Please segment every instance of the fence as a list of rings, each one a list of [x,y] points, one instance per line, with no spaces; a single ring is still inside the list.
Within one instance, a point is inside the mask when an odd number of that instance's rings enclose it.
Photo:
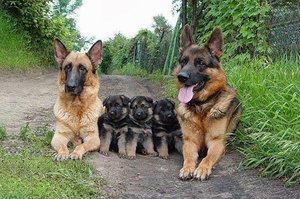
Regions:
[[[272,8],[268,15],[266,19],[266,25],[268,29],[268,42],[274,52],[290,54],[295,53],[299,54],[300,50],[300,4],[297,4],[285,6],[278,4],[280,3],[274,2],[276,3],[271,3]]]

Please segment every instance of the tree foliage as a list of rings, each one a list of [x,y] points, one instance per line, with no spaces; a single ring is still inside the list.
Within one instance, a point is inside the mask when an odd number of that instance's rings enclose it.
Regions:
[[[16,18],[18,22],[15,26],[21,27],[28,32],[30,44],[40,55],[44,58],[45,62],[49,64],[54,63],[53,52],[52,45],[53,47],[53,39],[56,37],[61,39],[66,45],[69,49],[74,50],[80,50],[81,46],[84,44],[78,30],[76,28],[74,19],[70,18],[67,18],[67,16],[81,5],[80,1],[75,1],[62,0],[54,2],[51,0],[11,0],[13,1],[0,0],[0,10],[7,12],[15,18]]]

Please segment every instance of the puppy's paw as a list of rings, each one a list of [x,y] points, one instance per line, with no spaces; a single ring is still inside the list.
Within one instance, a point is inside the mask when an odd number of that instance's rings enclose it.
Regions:
[[[128,158],[126,159],[131,160],[135,160],[136,159],[136,155],[130,155],[126,157]]]
[[[192,178],[193,176],[193,174],[195,170],[195,168],[190,166],[184,166],[180,171],[179,178],[182,180],[187,180]]]
[[[105,156],[109,156],[108,153],[108,151],[100,150],[99,153]]]
[[[126,159],[127,157],[125,153],[118,153],[119,158],[121,158]]]
[[[75,160],[81,160],[82,158],[82,154],[81,154],[77,152],[73,151],[70,155],[70,159]]]
[[[166,160],[170,158],[169,157],[168,155],[159,155],[159,157]]]
[[[204,164],[201,164],[200,162],[200,164],[196,170],[195,170],[193,175],[194,179],[200,180],[202,181],[207,180],[209,176],[211,173],[211,168],[208,166]]]
[[[59,152],[55,157],[55,159],[53,160],[58,161],[63,161],[68,159],[69,157],[69,153],[67,152]]]
[[[152,152],[147,154],[150,155],[148,156],[154,157],[158,156],[158,153],[156,152]]]

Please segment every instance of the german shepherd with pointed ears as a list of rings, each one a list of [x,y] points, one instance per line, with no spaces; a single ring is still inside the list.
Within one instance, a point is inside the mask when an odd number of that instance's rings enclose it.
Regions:
[[[55,58],[60,65],[60,69],[58,81],[58,88],[59,94],[56,102],[54,106],[54,114],[56,118],[56,129],[51,143],[52,147],[58,152],[54,160],[78,159],[82,159],[83,154],[89,151],[99,150],[100,145],[100,140],[98,134],[98,130],[97,121],[100,114],[104,111],[102,103],[98,97],[99,83],[96,71],[98,65],[101,61],[102,43],[100,40],[95,43],[87,53],[81,53],[69,52],[62,42],[55,38],[54,42]],[[71,141],[76,148],[69,156],[69,151],[66,145]]]
[[[183,151],[184,163],[179,175],[182,180],[186,180],[192,178],[200,180],[206,180],[212,172],[212,168],[221,160],[225,152],[226,138],[226,134],[234,131],[237,127],[239,121],[238,117],[241,113],[242,109],[237,97],[236,91],[231,87],[227,83],[226,77],[222,68],[221,61],[223,40],[221,28],[217,28],[213,31],[207,43],[203,46],[196,45],[193,41],[193,36],[189,26],[187,24],[183,29],[181,37],[181,43],[179,51],[179,64],[174,73],[177,87],[179,91],[178,98],[180,102],[177,112],[183,135]],[[196,168],[199,153],[208,153]]]

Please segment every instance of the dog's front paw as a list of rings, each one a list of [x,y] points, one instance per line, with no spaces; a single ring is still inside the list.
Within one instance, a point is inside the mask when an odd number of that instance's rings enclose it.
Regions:
[[[129,160],[135,160],[136,159],[136,155],[128,155],[127,158]]]
[[[105,156],[108,156],[108,151],[100,150],[99,153]]]
[[[70,155],[70,159],[75,160],[81,160],[82,158],[82,154],[81,154],[77,152],[73,151]]]
[[[119,158],[121,158],[126,159],[127,157],[125,153],[118,153]]]
[[[182,180],[187,180],[192,178],[193,177],[193,173],[195,169],[194,167],[188,166],[184,166],[180,171],[179,178]]]
[[[211,173],[211,167],[207,166],[208,165],[202,164],[200,162],[200,164],[196,170],[194,172],[194,179],[200,180],[202,181],[207,180],[209,176]]]
[[[55,157],[55,159],[53,160],[58,161],[63,161],[68,159],[69,157],[69,153],[67,152],[59,152]]]

